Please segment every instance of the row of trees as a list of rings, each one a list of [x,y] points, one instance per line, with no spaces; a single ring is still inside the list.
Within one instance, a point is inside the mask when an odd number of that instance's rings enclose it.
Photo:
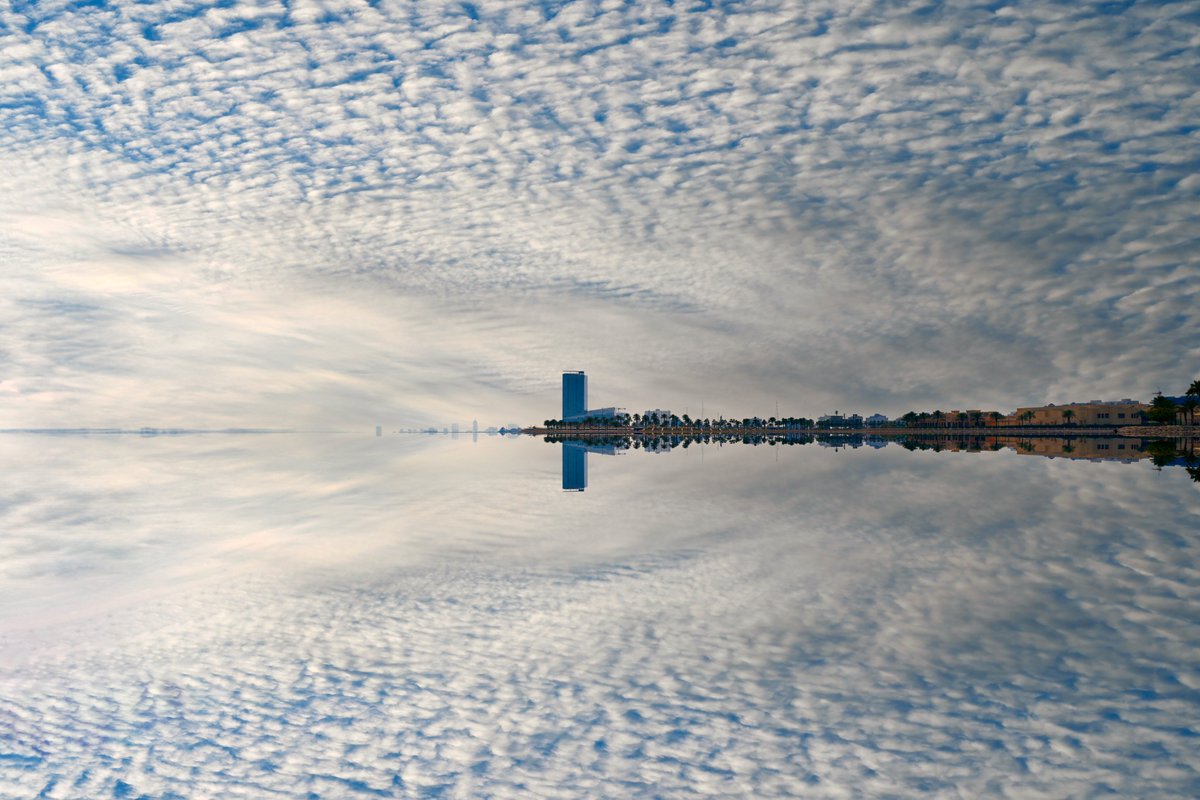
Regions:
[[[752,445],[801,445],[813,443],[817,437],[810,433],[788,432],[782,430],[777,433],[759,434],[724,432],[640,435],[624,434],[583,435],[561,434],[547,434],[543,440],[549,443],[568,442],[601,447],[612,447],[617,450],[642,449],[652,452],[662,452],[678,447],[687,448],[692,444],[731,444],[738,443]]]
[[[1163,424],[1172,424],[1177,422],[1190,425],[1195,425],[1196,412],[1200,409],[1200,378],[1192,382],[1185,393],[1183,401],[1177,405],[1172,399],[1161,394],[1156,395],[1151,402],[1147,417],[1151,421]]]
[[[957,427],[983,427],[985,418],[997,422],[1005,416],[996,411],[986,413],[977,411],[969,412],[959,412],[950,414],[939,410],[931,412],[919,412],[911,411],[903,415],[899,419],[907,427],[913,428],[920,427],[936,427],[940,428]]]
[[[781,417],[729,419],[692,418],[688,415],[662,414],[656,412],[645,414],[620,414],[615,417],[589,417],[577,421],[544,420],[543,427],[567,430],[585,428],[684,428],[711,431],[742,429],[805,430],[817,427],[814,420],[802,417]],[[910,428],[980,428],[989,420],[995,425],[1005,418],[999,411],[983,412],[977,411],[948,413],[937,409],[932,412],[909,411],[897,420]],[[1196,413],[1200,408],[1200,379],[1196,379],[1188,388],[1183,401],[1177,405],[1172,399],[1160,394],[1154,397],[1144,418],[1152,422],[1166,424],[1179,423],[1195,425]],[[1033,411],[1026,411],[1016,417],[1018,422],[1028,425],[1036,418]],[[1071,408],[1063,408],[1061,412],[1064,424],[1070,426],[1076,413]]]
[[[813,420],[801,417],[783,417],[728,419],[692,418],[686,413],[681,416],[673,414],[668,415],[655,413],[644,416],[636,413],[631,415],[624,414],[613,417],[588,417],[568,422],[549,419],[543,421],[544,427],[552,429],[605,428],[683,428],[718,431],[750,428],[783,430],[810,429],[816,425]]]

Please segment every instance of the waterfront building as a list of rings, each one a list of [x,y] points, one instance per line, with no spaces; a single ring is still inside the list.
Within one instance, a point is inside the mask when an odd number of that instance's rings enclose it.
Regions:
[[[587,415],[587,376],[582,370],[574,372],[563,372],[562,377],[562,420],[580,419]]]
[[[864,420],[861,415],[855,414],[845,416],[838,414],[832,415],[824,415],[819,418],[817,422],[817,427],[821,429],[845,429],[850,428],[855,429],[863,427]]]
[[[1028,425],[1062,425],[1068,423],[1080,426],[1121,426],[1141,424],[1143,413],[1149,409],[1149,405],[1128,399],[1114,401],[1095,401],[1057,405],[1051,404],[1044,406],[1018,408],[1015,413],[1006,419],[1003,424]]]
[[[887,425],[889,421],[888,417],[879,413],[875,413],[865,418],[863,422],[866,426],[875,427]]]
[[[564,418],[563,422],[581,422],[585,420],[589,420],[599,422],[612,422],[623,421],[628,416],[623,409],[616,407],[606,407],[598,409],[590,409],[586,410],[581,414]]]
[[[664,425],[669,424],[672,414],[669,410],[659,409],[650,409],[643,412],[642,419],[644,424],[657,424]]]
[[[595,409],[588,409],[587,375],[583,371],[563,372],[562,377],[562,422],[578,422],[589,419],[614,421],[628,416],[623,408],[615,407],[606,407]]]

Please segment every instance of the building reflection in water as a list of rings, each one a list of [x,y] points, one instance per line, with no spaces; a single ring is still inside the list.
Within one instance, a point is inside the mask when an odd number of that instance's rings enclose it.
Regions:
[[[1200,462],[1196,439],[1156,440],[1117,436],[1051,437],[999,435],[991,436],[948,437],[933,439],[901,439],[899,443],[909,449],[933,449],[964,452],[981,452],[1007,449],[1023,455],[1096,461],[1114,461],[1128,463],[1149,460],[1157,466],[1173,466],[1196,467]]]
[[[564,491],[585,491],[587,484],[587,449],[578,443],[564,442],[562,446],[562,487]]]
[[[616,444],[593,442],[582,440],[568,440],[562,442],[562,487],[564,491],[584,491],[587,486],[587,459],[588,453],[596,453],[606,455],[615,455],[619,452]]]
[[[1034,455],[1053,458],[1060,457],[1076,459],[1132,462],[1152,457],[1141,440],[1124,437],[1097,437],[1073,438],[1002,436],[989,436],[947,440],[945,450],[975,452],[1008,449],[1023,455]]]
[[[959,452],[989,452],[1008,450],[1024,455],[1082,460],[1131,463],[1150,461],[1157,467],[1182,466],[1195,481],[1200,482],[1200,439],[1148,439],[1114,436],[1091,436],[1061,437],[1005,434],[997,435],[928,434],[887,436],[872,434],[813,434],[782,431],[778,435],[764,434],[743,435],[713,434],[678,436],[607,436],[577,437],[554,435],[545,437],[545,441],[562,443],[562,487],[564,491],[582,491],[588,487],[587,454],[592,453],[613,455],[633,449],[649,452],[664,452],[693,444],[805,445],[810,444],[836,448],[883,447],[896,444],[906,449]]]

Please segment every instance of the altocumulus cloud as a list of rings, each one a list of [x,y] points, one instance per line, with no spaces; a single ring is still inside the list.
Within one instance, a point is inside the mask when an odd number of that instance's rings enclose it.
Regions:
[[[181,413],[210,420],[269,416],[286,399],[288,421],[471,409],[441,396],[448,385],[512,413],[540,413],[555,368],[577,364],[613,375],[612,391],[630,404],[694,399],[714,361],[733,376],[719,401],[747,413],[779,395],[802,410],[833,401],[878,404],[893,412],[924,402],[984,405],[1140,393],[1191,377],[1197,356],[1198,67],[1191,55],[1200,25],[1189,3],[523,3],[125,3],[15,5],[0,12],[0,144],[4,149],[4,391],[12,424]]]

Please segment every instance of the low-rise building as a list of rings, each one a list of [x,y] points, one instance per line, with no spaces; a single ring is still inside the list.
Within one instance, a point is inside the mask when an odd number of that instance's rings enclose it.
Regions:
[[[817,422],[818,429],[855,429],[863,427],[864,420],[860,415],[854,414],[846,416],[838,414],[832,415],[824,415],[820,417]]]
[[[672,414],[669,410],[659,409],[651,409],[645,411],[642,416],[643,423],[650,424],[666,425],[670,423]]]
[[[564,418],[563,422],[578,422],[586,419],[595,420],[616,420],[625,416],[624,410],[617,407],[607,407],[598,409],[588,409],[579,414]]]
[[[1097,426],[1122,426],[1140,424],[1144,413],[1149,409],[1149,405],[1128,399],[1116,401],[1092,401],[1084,403],[1072,403],[1060,405],[1051,404],[1044,406],[1018,408],[1015,413],[1006,419],[1004,423],[1019,425],[1058,425]]]

